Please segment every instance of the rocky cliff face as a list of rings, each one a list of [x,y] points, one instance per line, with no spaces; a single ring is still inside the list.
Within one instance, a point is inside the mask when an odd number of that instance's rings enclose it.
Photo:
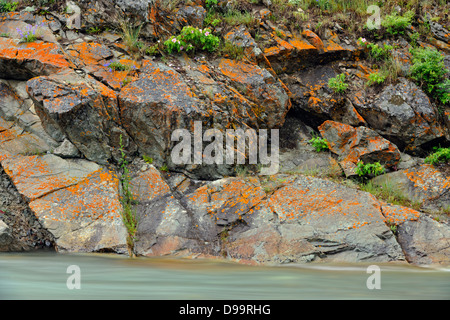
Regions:
[[[375,60],[372,52],[336,21],[320,28],[315,13],[325,8],[312,6],[308,12],[287,1],[281,3],[293,12],[264,3],[222,1],[212,2],[103,1],[56,2],[43,7],[19,6],[15,11],[0,13],[0,251],[47,249],[72,252],[110,252],[145,256],[174,255],[227,258],[249,264],[273,264],[319,262],[406,262],[416,264],[450,264],[450,228],[448,223],[450,180],[448,164],[424,164],[424,157],[436,146],[449,143],[449,106],[425,90],[406,70],[415,63],[409,51],[413,44],[406,35],[388,37],[378,43],[392,44],[390,55],[402,66],[382,84],[368,87],[367,82],[383,63]],[[201,138],[210,130],[279,130],[278,172],[264,176],[258,163],[239,163],[175,162],[171,153],[177,144],[172,135],[177,130],[193,133],[199,125]],[[187,26],[205,30],[222,41],[216,51],[167,52],[164,42]],[[415,36],[414,46],[438,49],[448,67],[449,39],[445,26],[432,22],[433,36],[421,43]],[[385,174],[363,180],[358,177],[359,163],[381,163]],[[317,152],[310,142],[315,136],[325,139],[327,151]],[[345,74],[345,89],[338,93],[331,80]],[[71,29],[66,26],[78,9],[83,13]],[[123,215],[130,212],[138,223],[130,225]],[[410,29],[422,21],[419,14]],[[196,149],[195,139],[186,145]]]

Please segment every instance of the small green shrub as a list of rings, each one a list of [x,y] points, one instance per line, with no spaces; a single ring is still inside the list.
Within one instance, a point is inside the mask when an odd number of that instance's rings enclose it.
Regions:
[[[146,163],[150,164],[153,164],[154,159],[145,155],[143,155],[143,159]]]
[[[109,67],[109,71],[112,72],[112,70],[117,71],[129,71],[136,68],[134,65],[125,65],[118,61],[113,61],[115,62],[108,62],[102,66]]]
[[[370,74],[369,73],[369,78],[366,84],[370,86],[376,84],[378,85],[382,83],[386,80],[386,75],[381,72],[375,72]]]
[[[412,56],[412,61],[413,63],[410,69],[412,79],[416,80],[424,89],[430,95],[445,104],[450,101],[450,80],[445,80],[445,75],[449,72],[445,67],[443,60],[444,58],[442,54],[435,49],[423,48],[410,49]]]
[[[330,78],[328,84],[328,85],[334,92],[339,93],[343,93],[348,88],[348,84],[345,81],[346,77],[344,73],[338,75],[334,78]]]
[[[127,241],[130,250],[132,251],[134,245],[135,237],[137,231],[137,227],[138,223],[135,210],[133,209],[133,205],[134,201],[133,194],[130,188],[130,183],[131,179],[125,152],[122,135],[120,135],[120,147],[119,151],[121,152],[120,166],[122,173],[120,177],[120,182],[122,189],[122,194],[120,200],[123,209],[122,216],[123,222],[128,232]]]
[[[406,29],[411,23],[414,16],[414,12],[412,11],[408,11],[403,16],[397,15],[399,14],[395,11],[392,15],[388,15],[383,18],[381,25],[386,28],[386,31],[392,35],[403,34]]]
[[[448,104],[450,101],[450,79],[446,79],[443,83],[438,84],[435,89],[435,95],[440,102],[444,104]]]
[[[16,10],[18,6],[18,2],[8,2],[3,0],[1,1],[0,2],[0,12],[12,12],[16,11]]]
[[[206,0],[205,3],[205,5],[206,9],[210,10],[215,8],[217,6],[218,2],[217,0]]]
[[[332,5],[330,0],[316,0],[315,2],[318,7],[322,10],[329,10],[331,9],[331,5]]]
[[[436,150],[423,161],[426,163],[434,165],[441,163],[449,163],[450,161],[450,148],[433,148]]]
[[[358,161],[356,170],[355,171],[358,176],[366,178],[367,177],[374,177],[383,174],[385,171],[385,167],[378,162],[365,164],[361,161]]]
[[[369,55],[374,59],[379,61],[388,59],[391,55],[391,51],[393,50],[393,46],[385,44],[382,45],[376,44],[369,42],[364,38],[359,38],[358,40],[358,44],[362,46],[367,47],[369,50]]]
[[[315,148],[316,152],[318,152],[325,151],[329,149],[328,142],[326,141],[327,140],[316,135],[315,136],[314,135],[310,141],[309,139],[309,143]]]
[[[170,37],[164,44],[168,53],[185,51],[187,52],[195,50],[206,50],[210,52],[214,51],[218,48],[220,43],[220,39],[216,36],[212,34],[210,28],[200,29],[190,26],[185,26],[182,30],[180,35]]]
[[[90,34],[98,34],[102,31],[101,30],[98,26],[95,26],[90,28],[86,31]]]
[[[121,63],[122,62],[113,62],[108,66],[114,70],[119,71],[126,71],[130,69],[130,67]]]
[[[145,54],[151,56],[155,56],[159,54],[159,48],[157,44],[154,45],[145,47],[143,51],[144,51]]]

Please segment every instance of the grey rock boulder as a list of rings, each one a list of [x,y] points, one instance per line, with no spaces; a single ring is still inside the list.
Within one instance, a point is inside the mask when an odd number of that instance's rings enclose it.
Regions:
[[[402,247],[408,262],[418,265],[450,265],[450,226],[447,224],[438,222],[423,214],[417,221],[406,221],[398,227],[398,241]]]
[[[400,82],[395,85],[390,85],[384,89],[372,103],[357,106],[357,110],[367,122],[370,127],[384,137],[396,144],[400,149],[413,154],[421,151],[421,146],[432,143],[444,137],[445,133],[439,122],[437,110],[425,93],[415,84],[404,78],[400,78]]]

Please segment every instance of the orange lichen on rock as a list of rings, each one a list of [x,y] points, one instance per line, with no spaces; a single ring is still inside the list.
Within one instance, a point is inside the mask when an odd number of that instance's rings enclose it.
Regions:
[[[408,220],[413,221],[417,221],[420,216],[420,212],[413,209],[401,206],[393,205],[382,205],[382,212],[386,220],[386,223],[390,225],[399,225],[404,222]]]
[[[40,68],[35,67],[30,69],[35,75],[42,74],[49,74],[65,68],[69,68],[69,63],[61,52],[57,44],[42,42],[41,41],[28,43],[20,44],[16,40],[0,37],[0,60],[8,60],[15,61],[19,63],[26,61],[35,61],[41,64]]]
[[[83,170],[77,164],[68,162],[62,159],[52,155],[40,156],[31,156],[13,155],[1,163],[5,171],[10,177],[21,194],[26,198],[31,201],[62,188],[76,184],[83,180],[90,173],[87,169]],[[97,167],[91,164],[90,168]]]
[[[121,205],[118,196],[118,179],[113,173],[102,169],[99,169],[89,175],[83,180],[78,183],[56,191],[31,202],[30,207],[35,213],[38,218],[42,220],[48,219],[61,222],[69,222],[76,219],[103,220],[107,222],[117,219],[121,220]]]
[[[130,181],[130,189],[133,195],[133,198],[141,202],[145,202],[154,200],[169,193],[170,192],[170,188],[164,180],[159,171],[151,165],[150,169],[140,173]]]
[[[413,183],[415,188],[419,188],[425,191],[430,191],[434,190],[440,192],[450,189],[450,177],[445,176],[437,169],[432,165],[428,164],[424,164],[417,169],[408,169],[404,171],[405,174],[409,180]]]
[[[321,40],[319,36],[312,31],[307,29],[302,32],[302,36],[306,38],[315,48],[321,52],[323,52],[325,48],[323,41]]]

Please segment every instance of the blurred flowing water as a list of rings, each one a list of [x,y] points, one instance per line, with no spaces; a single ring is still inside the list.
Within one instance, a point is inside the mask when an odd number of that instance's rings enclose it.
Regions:
[[[215,260],[192,260],[173,258],[138,258],[132,259],[115,255],[100,254],[96,255],[71,255],[51,253],[33,253],[21,254],[1,253],[0,258],[0,300],[22,299],[98,299],[205,300],[264,300],[348,299],[450,299],[450,268],[422,268],[406,265],[379,265],[381,289],[367,289],[366,281],[373,274],[366,271],[369,265],[353,264],[315,264],[275,267],[247,266]],[[72,265],[79,266],[81,288],[70,290],[66,284],[72,273],[67,270]]]

